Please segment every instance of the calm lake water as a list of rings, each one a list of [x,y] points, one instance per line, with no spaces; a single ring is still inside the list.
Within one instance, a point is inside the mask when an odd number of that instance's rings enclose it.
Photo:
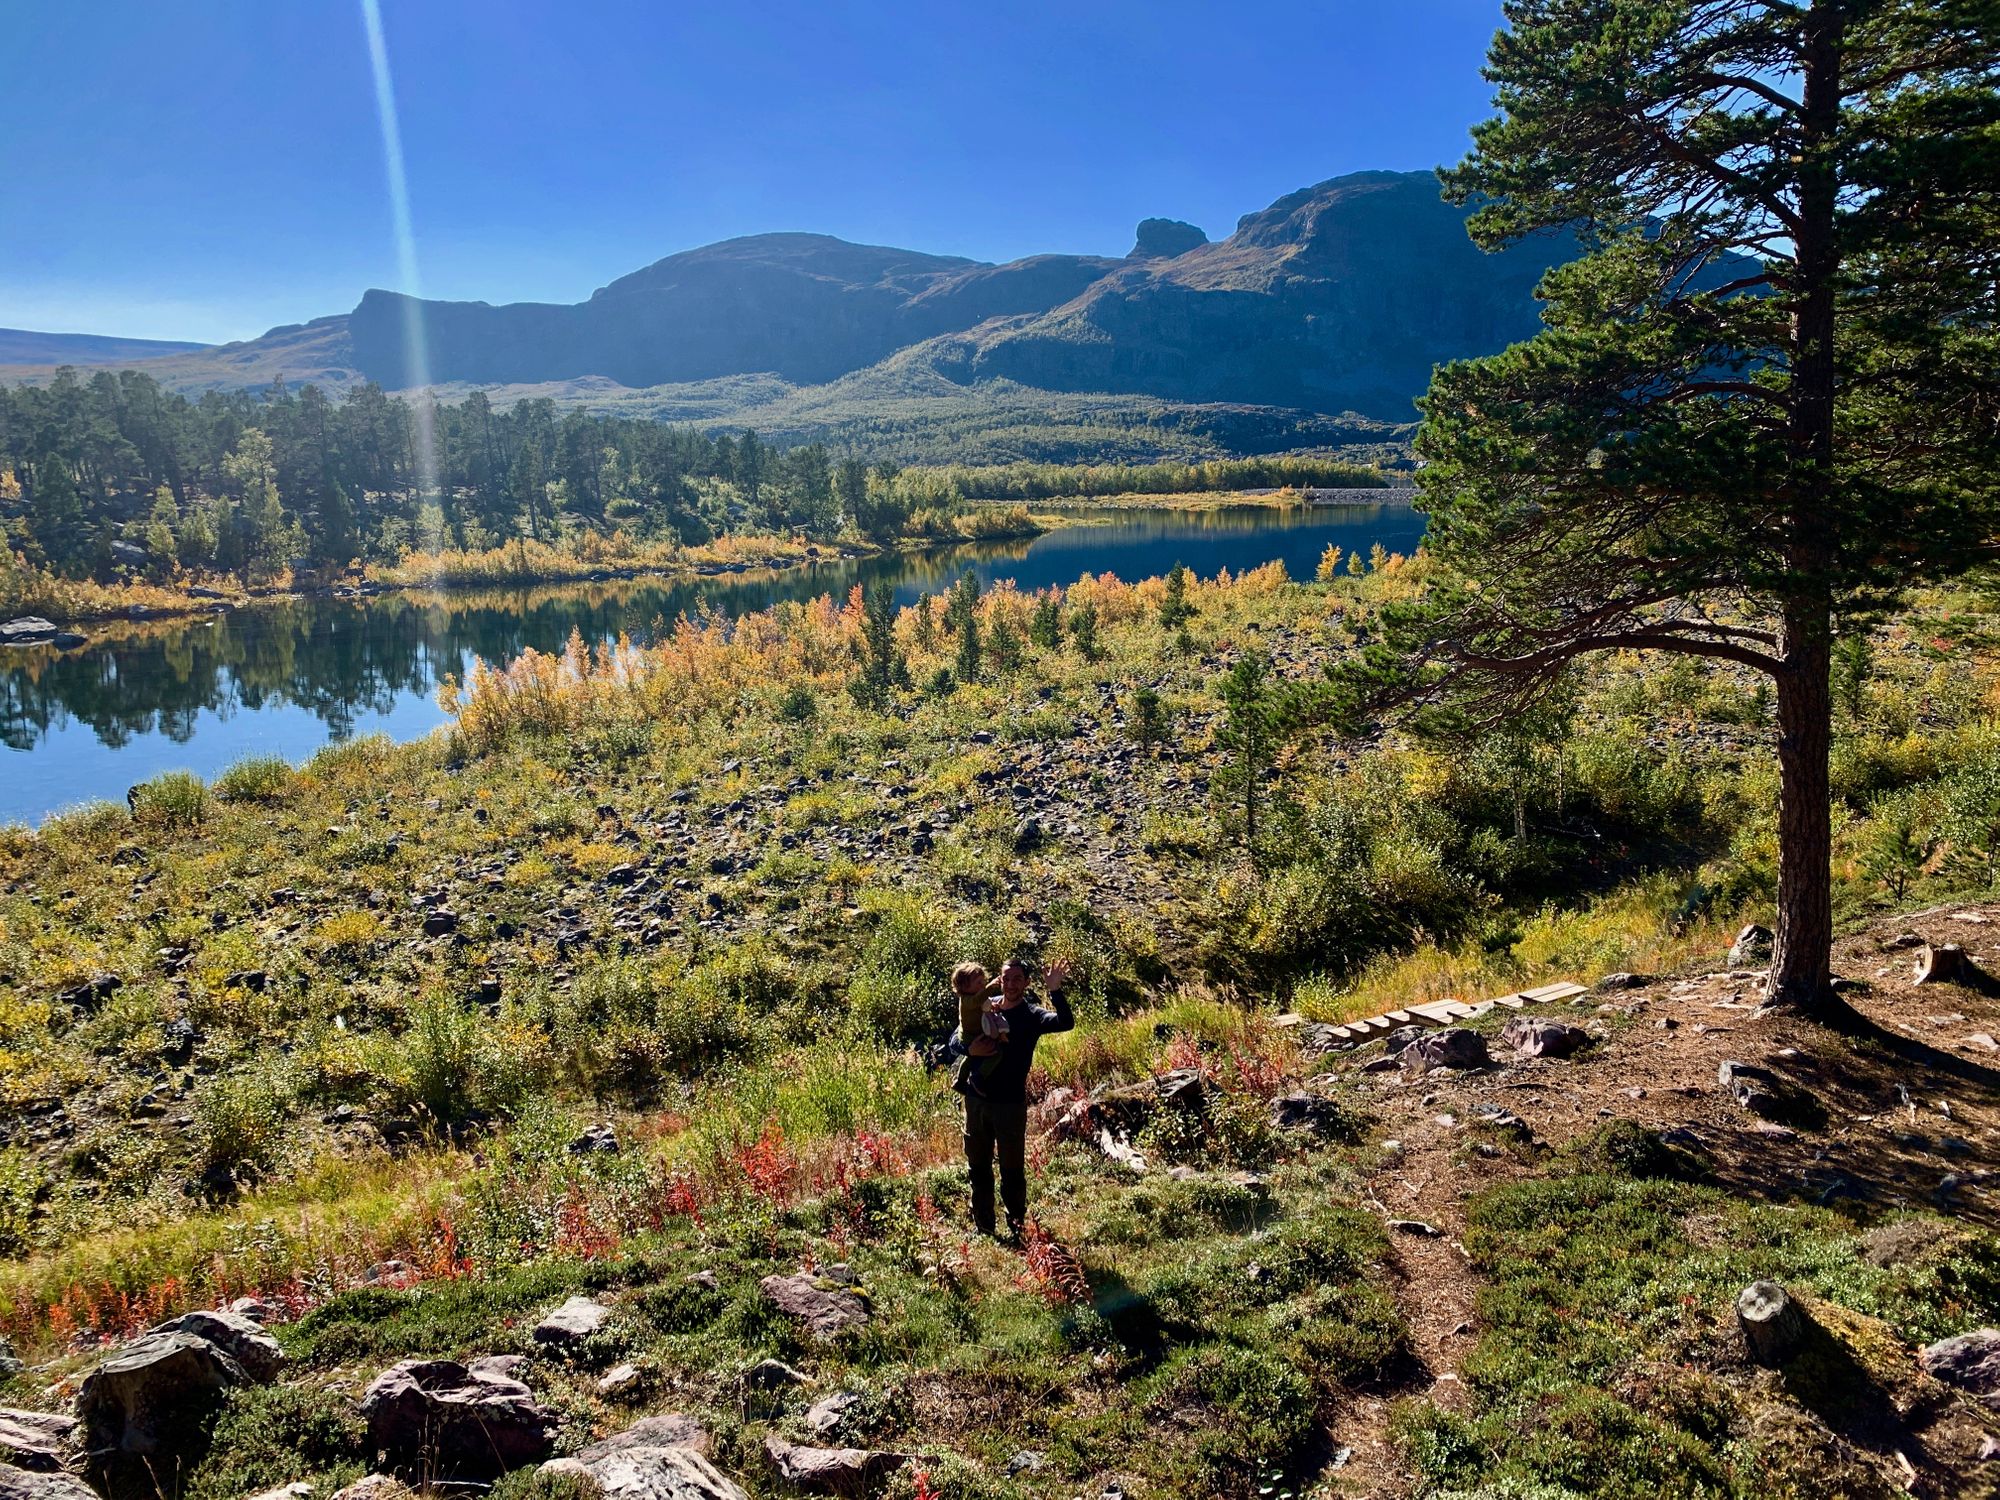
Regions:
[[[1403,504],[1342,504],[1290,510],[1245,506],[1203,511],[1129,511],[1108,524],[1066,528],[1029,540],[669,584],[628,583],[450,597],[389,596],[366,602],[314,599],[267,604],[172,627],[94,626],[92,646],[66,654],[8,652],[0,656],[0,822],[36,822],[54,810],[96,799],[122,799],[127,787],[167,770],[186,769],[208,778],[249,755],[275,755],[299,762],[330,741],[371,733],[417,738],[446,721],[433,696],[442,676],[465,674],[475,657],[504,662],[527,648],[557,650],[575,628],[587,639],[648,638],[657,626],[702,603],[731,615],[826,593],[843,597],[856,581],[891,580],[902,603],[949,587],[968,567],[986,583],[1009,577],[1028,591],[1107,571],[1128,579],[1159,575],[1181,561],[1205,577],[1281,560],[1294,578],[1310,578],[1326,544],[1410,552],[1422,535],[1424,518]]]

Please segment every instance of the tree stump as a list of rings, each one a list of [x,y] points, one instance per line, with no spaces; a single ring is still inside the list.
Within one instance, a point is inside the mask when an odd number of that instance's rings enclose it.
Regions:
[[[1925,942],[1919,950],[1911,982],[1918,985],[1942,982],[1962,982],[1976,973],[1976,969],[1960,945],[1950,943],[1935,945]]]
[[[1780,1284],[1764,1279],[1747,1286],[1739,1295],[1736,1306],[1738,1321],[1751,1359],[1761,1365],[1774,1368],[1782,1365],[1803,1343],[1808,1327],[1807,1316]]]

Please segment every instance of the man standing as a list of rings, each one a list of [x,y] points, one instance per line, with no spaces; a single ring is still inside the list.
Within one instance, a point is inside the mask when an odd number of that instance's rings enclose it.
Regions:
[[[994,1157],[998,1156],[1000,1194],[1006,1211],[1010,1240],[1018,1240],[1026,1215],[1025,1135],[1027,1111],[1026,1085],[1040,1036],[1072,1029],[1075,1020],[1064,992],[1070,970],[1066,959],[1050,964],[1045,977],[1049,1006],[1040,1004],[1030,990],[1027,965],[1013,957],[1001,968],[999,1012],[1006,1020],[1004,1034],[994,1038],[998,1051],[991,1057],[966,1057],[957,1070],[953,1084],[965,1098],[964,1143],[970,1176],[972,1216],[979,1233],[995,1234]],[[971,1039],[960,1036],[954,1049],[963,1051]]]

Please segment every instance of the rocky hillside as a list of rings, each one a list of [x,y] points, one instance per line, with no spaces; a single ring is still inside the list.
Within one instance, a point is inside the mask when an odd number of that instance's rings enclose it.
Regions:
[[[1533,285],[1562,248],[1540,243],[1489,257],[1475,249],[1429,173],[1364,172],[1309,186],[1243,218],[1230,238],[1211,245],[1194,225],[1148,218],[1125,259],[1052,253],[997,265],[797,233],[754,235],[675,254],[612,282],[578,305],[423,302],[415,312],[400,294],[371,289],[351,313],[275,330],[260,339],[146,362],[156,376],[183,389],[312,380],[338,388],[364,379],[403,389],[416,379],[407,341],[414,322],[423,326],[431,381],[506,387],[584,381],[632,390],[765,375],[807,389],[843,379],[901,397],[914,363],[961,390],[1009,382],[1043,392],[1113,392],[1185,402],[1250,404],[1406,422],[1435,362],[1496,350],[1536,329]],[[116,362],[111,354],[27,352],[23,361]]]

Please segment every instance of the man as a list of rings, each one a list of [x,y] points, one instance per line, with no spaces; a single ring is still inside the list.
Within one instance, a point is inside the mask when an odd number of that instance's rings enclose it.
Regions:
[[[961,1034],[953,1048],[962,1055],[953,1083],[965,1100],[964,1143],[970,1178],[972,1216],[980,1234],[995,1234],[994,1157],[998,1155],[1000,1194],[1006,1211],[1010,1240],[1018,1241],[1026,1215],[1025,1135],[1027,1111],[1026,1084],[1040,1036],[1073,1029],[1074,1017],[1064,992],[1071,968],[1065,959],[1050,964],[1045,979],[1050,1005],[1043,1007],[1029,989],[1029,969],[1020,958],[1009,959],[1000,971],[998,1013],[1006,1022],[990,1056],[972,1055],[972,1039]]]

